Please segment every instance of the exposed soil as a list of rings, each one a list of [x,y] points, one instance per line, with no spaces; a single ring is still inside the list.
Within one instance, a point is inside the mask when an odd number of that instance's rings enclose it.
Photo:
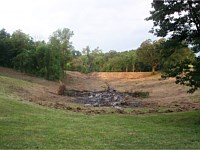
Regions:
[[[115,113],[124,114],[133,114],[156,113],[161,113],[174,112],[195,110],[200,109],[200,91],[198,91],[193,94],[187,94],[187,87],[175,84],[174,79],[162,80],[160,78],[160,74],[152,75],[149,73],[107,73],[98,73],[84,74],[77,72],[66,71],[67,76],[63,81],[66,87],[66,91],[77,91],[83,94],[86,90],[86,95],[89,93],[94,93],[98,95],[100,92],[104,97],[105,95],[113,99],[120,99],[120,103],[125,103],[125,105],[119,105],[120,108],[107,108],[109,107],[113,107],[113,105],[109,106],[104,104],[100,107],[86,106],[84,105],[89,103],[91,95],[86,96],[82,96],[82,103],[80,96],[69,95],[62,96],[57,94],[60,85],[59,82],[47,81],[41,78],[38,78],[31,76],[9,69],[0,67],[0,74],[13,78],[25,80],[31,83],[24,86],[23,87],[14,85],[10,85],[10,89],[11,93],[21,97],[25,100],[31,101],[40,105],[51,107],[58,109],[63,109],[76,112],[81,112],[89,114]],[[138,91],[149,92],[149,98],[134,97],[123,93],[133,93]],[[117,98],[116,95],[112,96],[113,93],[102,93],[103,91],[107,91],[108,83],[117,93]],[[123,108],[127,106],[126,102],[129,104],[130,108]],[[95,99],[100,99],[97,95]]]

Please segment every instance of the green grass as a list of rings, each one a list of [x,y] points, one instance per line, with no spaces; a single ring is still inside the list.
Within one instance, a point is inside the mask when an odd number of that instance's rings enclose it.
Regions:
[[[149,115],[141,115],[137,116],[131,115],[108,114],[102,115],[87,115],[79,113],[70,112],[43,107],[32,103],[23,101],[9,94],[11,85],[16,86],[22,86],[28,84],[24,81],[18,80],[0,76],[0,149],[59,149],[63,148],[70,149],[139,149],[137,148],[148,149],[162,148],[169,149],[200,149],[200,111],[180,113]]]
[[[66,112],[59,110],[50,109],[30,103],[17,100],[15,98],[6,96],[4,93],[0,93],[0,149],[10,148],[11,149],[26,149],[45,148],[56,149],[60,148],[91,149],[122,149],[145,148],[177,148],[181,149],[185,148],[189,149],[196,148],[200,148],[200,111],[183,113],[171,114],[153,115],[149,116],[145,115],[136,116],[124,115],[85,115],[78,113]]]
[[[13,89],[15,91],[21,92],[19,91],[24,89],[22,88],[26,86],[30,86],[34,85],[34,84],[27,81],[21,80],[16,79],[4,76],[0,74],[0,92],[7,93],[7,94],[12,93]]]

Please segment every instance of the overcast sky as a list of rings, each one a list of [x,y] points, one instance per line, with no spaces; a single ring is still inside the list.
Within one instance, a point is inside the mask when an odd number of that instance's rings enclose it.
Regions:
[[[52,33],[59,28],[69,28],[75,33],[71,40],[76,50],[81,50],[88,45],[93,49],[98,46],[105,52],[111,50],[123,51],[126,50],[135,49],[140,46],[141,42],[147,39],[155,39],[157,38],[148,32],[152,26],[152,22],[146,21],[144,19],[149,16],[149,12],[151,9],[151,4],[152,0],[0,0],[1,7],[0,12],[0,29],[5,28],[7,32],[11,33],[16,30],[19,29],[28,34],[37,40],[47,40]]]

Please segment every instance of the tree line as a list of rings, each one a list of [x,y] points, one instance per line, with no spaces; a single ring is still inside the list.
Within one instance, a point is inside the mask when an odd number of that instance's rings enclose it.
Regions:
[[[181,0],[173,1],[169,0],[161,1],[153,0],[152,5],[152,11],[150,11],[150,16],[146,20],[152,20],[153,22],[152,33],[161,38],[157,41],[153,41],[149,39],[141,43],[140,47],[135,50],[131,50],[123,52],[117,52],[113,49],[107,53],[103,53],[101,49],[97,47],[93,50],[88,46],[82,50],[75,50],[69,39],[74,35],[71,30],[66,28],[55,31],[49,38],[49,42],[41,41],[34,41],[33,38],[19,30],[16,31],[11,34],[7,33],[4,29],[0,30],[0,66],[8,67],[51,80],[62,79],[64,76],[64,70],[74,70],[84,72],[86,73],[96,71],[105,71],[109,72],[114,71],[152,71],[161,70],[165,72],[164,77],[176,77],[176,83],[183,84],[192,88],[188,92],[193,92],[200,88],[200,57],[196,54],[200,52],[200,2],[195,0]]]
[[[63,29],[59,29],[52,34],[49,38],[49,42],[41,41],[34,41],[32,37],[27,34],[23,33],[21,30],[17,30],[11,34],[7,33],[5,29],[0,30],[0,66],[8,67],[13,68],[22,72],[23,72],[42,77],[46,79],[51,80],[62,79],[64,76],[64,72],[66,65],[69,60],[70,54],[73,49],[72,42],[71,44],[70,39],[73,33],[70,29],[65,28]]]
[[[49,42],[41,41],[34,41],[33,38],[19,30],[16,31],[11,34],[7,33],[4,29],[0,30],[0,65],[3,66],[13,68],[20,71],[38,76],[43,77],[49,80],[53,80],[62,79],[64,76],[64,71],[66,70],[77,71],[85,73],[94,72],[142,72],[150,71],[154,72],[158,70],[164,71],[172,65],[175,65],[184,61],[188,60],[192,61],[195,57],[194,53],[188,48],[187,44],[181,43],[175,40],[167,40],[163,38],[156,41],[153,41],[149,39],[141,43],[140,47],[135,50],[124,51],[122,52],[118,52],[114,50],[110,50],[109,52],[105,53],[98,47],[92,50],[88,45],[80,51],[75,49],[69,39],[73,36],[73,32],[69,29],[65,28],[56,30],[49,38]]]
[[[104,54],[101,49],[98,47],[93,50],[88,46],[81,51],[83,52],[75,51],[72,60],[68,64],[68,70],[78,71],[86,73],[91,72],[143,72],[152,71],[153,73],[156,71],[164,71],[168,69],[173,65],[174,66],[187,60],[192,61],[195,59],[195,56],[191,49],[185,44],[179,42],[175,40],[167,40],[163,38],[156,41],[153,41],[149,39],[141,43],[140,47],[135,50],[131,50],[122,52],[117,52],[112,50]]]

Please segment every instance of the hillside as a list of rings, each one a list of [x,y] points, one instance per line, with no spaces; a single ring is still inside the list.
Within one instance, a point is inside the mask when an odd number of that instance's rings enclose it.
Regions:
[[[149,92],[150,96],[147,98],[133,99],[133,103],[141,104],[131,109],[124,109],[126,113],[152,113],[163,112],[186,111],[195,110],[200,109],[200,90],[193,94],[187,94],[187,88],[183,86],[178,85],[174,83],[174,79],[164,80],[160,80],[160,74],[155,75],[151,75],[150,73],[108,73],[98,73],[84,74],[77,72],[66,71],[66,78],[62,81],[65,83],[67,90],[90,91],[98,91],[105,90],[108,84],[117,91],[124,92],[144,91]],[[3,75],[0,79],[3,87],[6,87],[9,92],[9,94],[16,95],[26,100],[36,103],[40,105],[62,109],[70,109],[68,110],[90,113],[111,113],[115,112],[124,113],[115,109],[107,112],[107,108],[100,108],[86,107],[81,104],[77,104],[76,97],[62,96],[57,95],[57,91],[59,86],[58,82],[49,81],[39,78],[34,77],[15,71],[11,69],[5,68],[0,67],[0,74]],[[21,83],[28,82],[25,84],[13,84],[15,80],[19,80],[23,82]]]
[[[199,117],[200,111],[162,114],[146,115],[131,115],[127,113],[131,109],[126,108],[127,114],[116,114],[118,109],[114,110],[114,108],[105,108],[104,112],[99,110],[101,109],[93,108],[94,111],[103,113],[101,115],[91,114],[92,110],[91,108],[86,108],[78,104],[72,104],[73,100],[68,97],[59,96],[55,94],[58,84],[57,82],[46,81],[42,79],[28,76],[5,68],[1,68],[0,81],[0,149],[164,149],[200,149],[200,143],[199,136],[200,131],[199,124]],[[150,81],[141,81],[149,83],[156,81],[159,83],[156,79],[150,79]],[[113,86],[119,84],[119,81],[112,81]],[[120,84],[124,84],[128,81],[120,81]],[[59,108],[57,109],[49,109],[46,106],[50,107]],[[74,73],[73,75],[79,78],[78,73]],[[146,100],[151,101],[153,100],[152,96]],[[170,83],[165,86],[172,85],[171,81],[167,81]],[[80,74],[84,78],[89,76]],[[187,96],[188,102],[191,97]],[[141,87],[139,88],[149,89],[146,87]],[[89,80],[94,81],[90,77],[87,81]],[[40,106],[34,103],[36,103],[46,107]],[[75,78],[69,75],[68,74],[68,77]],[[142,84],[138,79],[140,86]],[[177,98],[181,101],[180,97]]]

